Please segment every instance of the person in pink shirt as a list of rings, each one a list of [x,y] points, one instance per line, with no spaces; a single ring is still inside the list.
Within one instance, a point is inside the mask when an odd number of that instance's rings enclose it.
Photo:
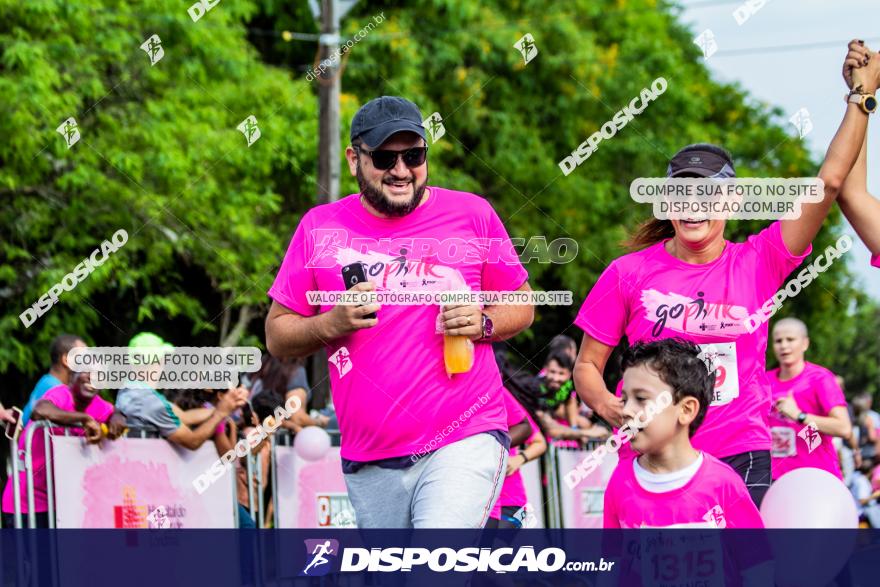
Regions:
[[[622,397],[624,418],[628,421],[647,421],[647,425],[635,432],[630,442],[638,457],[621,462],[611,476],[604,497],[604,528],[670,527],[763,528],[763,523],[743,481],[731,467],[710,454],[695,448],[691,439],[704,421],[714,389],[714,379],[697,345],[684,339],[669,338],[650,342],[637,342],[626,350],[622,358],[623,380]],[[649,405],[662,406],[661,397],[664,393],[671,397],[671,402],[649,419]]]
[[[622,425],[623,401],[607,391],[602,374],[611,352],[624,335],[630,342],[676,336],[696,342],[712,359],[717,368],[715,390],[704,424],[694,438],[694,446],[730,464],[746,482],[755,503],[759,505],[771,482],[770,436],[765,418],[770,406],[770,391],[765,372],[765,354],[768,334],[766,322],[753,329],[746,327],[749,317],[777,292],[787,276],[811,251],[811,243],[851,170],[865,135],[868,115],[851,102],[818,175],[825,185],[825,198],[819,202],[802,204],[798,219],[777,221],[740,244],[724,239],[725,221],[695,218],[688,220],[650,220],[641,227],[630,243],[637,250],[613,261],[590,291],[574,322],[585,332],[575,369],[575,388],[590,408],[612,425]],[[736,175],[732,158],[725,149],[706,143],[686,146],[672,157],[666,173],[670,177],[732,178]],[[873,92],[880,80],[880,55],[875,55],[868,66],[852,72],[864,89]],[[620,453],[622,459],[632,455],[626,446]]]
[[[809,346],[807,326],[797,318],[784,318],[775,323],[772,333],[773,349],[780,367],[767,372],[771,386],[773,407],[768,416],[772,441],[771,455],[773,481],[795,468],[812,467],[828,471],[842,480],[843,477],[832,437],[849,438],[852,431],[846,400],[834,374],[829,370],[805,360],[805,353]]]
[[[302,217],[269,294],[273,300],[266,322],[267,349],[277,358],[303,357],[326,347],[333,400],[340,428],[344,477],[360,528],[483,527],[501,488],[509,446],[501,380],[490,343],[514,336],[532,324],[533,305],[368,305],[362,306],[319,304],[307,292],[345,291],[341,268],[359,263],[367,280],[352,287],[357,291],[393,292],[397,295],[441,291],[529,291],[528,278],[501,221],[487,200],[476,195],[427,185],[428,171],[425,131],[418,106],[403,98],[384,96],[366,103],[354,116],[346,155],[351,174],[357,177],[360,192],[310,210]],[[475,348],[471,370],[448,376],[444,364],[444,334],[469,338]]]
[[[490,518],[486,528],[519,529],[530,512],[525,509],[528,501],[521,473],[519,469],[528,462],[539,458],[547,451],[547,443],[538,426],[526,410],[509,390],[504,387],[504,400],[507,416],[511,441],[506,473],[500,494],[490,514]]]
[[[49,389],[36,404],[30,421],[20,434],[18,444],[19,450],[24,450],[27,432],[38,420],[48,420],[60,425],[72,428],[71,434],[84,437],[88,443],[98,443],[103,437],[101,424],[107,424],[106,437],[112,440],[122,435],[127,424],[123,414],[115,411],[113,405],[100,397],[90,381],[90,372],[72,374],[70,386],[62,384]],[[39,432],[34,435],[32,449],[34,472],[34,501],[38,527],[48,527],[47,478],[45,468],[46,456],[43,434]],[[12,478],[7,480],[2,497],[2,508],[4,515],[4,525],[11,528],[14,524],[14,483]],[[27,491],[27,479],[25,471],[21,471],[19,481],[21,513],[28,514]],[[52,433],[64,433],[61,428],[53,428]]]
[[[773,567],[766,562],[771,555],[769,545],[758,536],[723,535],[714,529],[752,529],[765,527],[742,479],[731,467],[709,454],[693,447],[692,438],[703,422],[714,390],[714,377],[699,346],[680,338],[668,338],[649,342],[637,342],[626,350],[622,358],[624,415],[627,421],[636,425],[627,427],[637,458],[622,461],[612,474],[604,495],[603,528],[611,529],[686,528],[691,530],[664,541],[661,533],[607,533],[603,542],[604,550],[619,562],[604,585],[703,585],[728,584],[723,578],[734,576],[750,580],[744,584],[763,585],[772,584]]]
[[[863,143],[859,156],[851,172],[843,185],[838,201],[842,211],[859,236],[868,248],[872,256],[871,263],[874,267],[880,268],[880,202],[870,194],[867,188],[867,135]],[[849,67],[864,67],[864,59],[868,59],[871,55],[870,50],[862,42],[851,49],[862,56],[861,60],[855,58],[848,60]],[[845,71],[844,77],[849,87],[853,88],[853,80],[847,76]]]

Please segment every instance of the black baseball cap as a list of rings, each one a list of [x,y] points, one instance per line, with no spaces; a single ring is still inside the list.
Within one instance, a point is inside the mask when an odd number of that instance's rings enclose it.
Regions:
[[[372,100],[362,106],[357,112],[352,120],[350,138],[352,142],[359,138],[370,147],[377,148],[382,144],[392,135],[399,132],[413,132],[425,140],[426,137],[419,108],[412,102],[403,98],[395,96],[383,96]]]
[[[693,174],[700,177],[713,178],[731,178],[736,176],[734,164],[730,155],[726,150],[719,146],[707,143],[699,143],[684,147],[675,154],[670,161],[667,170],[667,177],[675,177],[688,174]]]

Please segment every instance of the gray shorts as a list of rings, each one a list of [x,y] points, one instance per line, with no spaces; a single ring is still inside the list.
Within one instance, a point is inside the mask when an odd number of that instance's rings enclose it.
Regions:
[[[500,493],[506,469],[507,452],[494,437],[486,433],[479,433],[443,447],[421,458],[413,466],[402,469],[386,469],[371,465],[365,466],[356,473],[344,475],[349,497],[354,507],[358,528],[483,528]]]

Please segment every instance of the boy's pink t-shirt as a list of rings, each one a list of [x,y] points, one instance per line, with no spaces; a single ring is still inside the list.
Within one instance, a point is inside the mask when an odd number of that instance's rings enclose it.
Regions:
[[[36,512],[48,512],[47,489],[47,480],[45,466],[45,445],[42,431],[37,431],[34,435],[32,443],[32,459],[34,470],[34,503]],[[62,384],[51,388],[41,399],[51,402],[59,409],[72,412],[76,411],[72,392],[67,385]],[[107,422],[110,418],[114,411],[113,405],[96,395],[84,412],[100,423]],[[14,513],[15,509],[13,495],[14,488],[13,479],[9,478],[5,487],[2,499],[2,508],[4,513]],[[25,471],[20,471],[20,497],[22,513],[28,513],[27,494],[27,477]],[[24,450],[27,432],[35,421],[31,420],[20,433],[18,445],[19,450]],[[82,428],[69,428],[70,434],[74,436],[84,436]],[[51,433],[56,434],[64,434],[64,428],[52,428]]]
[[[640,340],[680,337],[701,345],[712,358],[717,371],[715,394],[704,421],[692,440],[694,447],[717,457],[724,457],[755,450],[770,450],[770,438],[766,417],[770,403],[770,389],[765,372],[765,356],[768,334],[766,322],[750,333],[743,322],[777,292],[786,277],[812,251],[812,245],[801,255],[793,255],[782,240],[780,222],[775,222],[743,243],[728,242],[721,256],[713,262],[698,265],[686,263],[668,254],[662,241],[641,251],[622,256],[611,263],[589,293],[574,322],[585,332],[606,345],[615,346],[625,334],[630,344]],[[625,444],[620,453],[622,459],[634,454],[630,446]]]
[[[752,501],[742,478],[730,467],[711,455],[703,452],[703,462],[694,477],[681,488],[663,493],[648,492],[638,483],[634,470],[634,459],[623,462],[613,472],[604,496],[604,528],[618,528],[665,527],[679,525],[724,528],[764,528],[763,522],[757,509]]]
[[[490,518],[500,519],[501,506],[525,506],[527,499],[524,485],[520,471],[518,470],[509,476],[505,476],[500,494],[490,514]],[[508,429],[526,419],[532,428],[532,433],[526,442],[530,442],[535,436],[538,428],[527,412],[505,387],[503,391],[505,408],[507,412],[507,419]],[[509,453],[510,458],[518,453],[518,447],[511,447]]]
[[[357,262],[365,263],[367,276],[378,291],[413,292],[461,290],[508,291],[520,289],[528,277],[500,219],[487,200],[473,194],[432,187],[428,199],[411,213],[401,218],[376,218],[363,207],[358,193],[312,209],[303,216],[268,295],[280,304],[301,315],[312,316],[331,310],[333,305],[311,306],[305,292],[347,290],[340,273],[344,266]],[[435,331],[440,305],[385,305],[379,310],[377,325],[327,343],[332,394],[341,430],[343,459],[362,462],[418,454],[430,445],[432,450],[481,432],[506,429],[501,378],[490,343],[475,342],[474,365],[468,373],[447,376],[444,365],[443,336]]]
[[[791,380],[779,381],[779,368],[767,372],[772,390],[772,406],[768,418],[773,442],[771,451],[772,463],[772,478],[775,480],[793,469],[805,467],[814,467],[830,472],[842,480],[843,478],[832,436],[816,431],[812,431],[809,426],[782,417],[775,409],[775,402],[791,393],[801,411],[820,416],[827,416],[834,407],[847,405],[843,392],[838,385],[834,374],[824,367],[806,362],[804,370]]]
[[[879,254],[873,256],[871,260],[871,262],[872,266],[880,268],[880,253],[877,253]]]

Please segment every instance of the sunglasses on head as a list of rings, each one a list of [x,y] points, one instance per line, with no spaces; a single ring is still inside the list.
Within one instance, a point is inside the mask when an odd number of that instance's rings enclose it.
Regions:
[[[356,151],[367,153],[371,158],[375,168],[381,170],[389,170],[396,166],[399,155],[408,168],[412,168],[420,166],[425,163],[427,155],[428,146],[420,147],[415,147],[404,150],[389,150],[379,149],[371,151],[355,146]]]

